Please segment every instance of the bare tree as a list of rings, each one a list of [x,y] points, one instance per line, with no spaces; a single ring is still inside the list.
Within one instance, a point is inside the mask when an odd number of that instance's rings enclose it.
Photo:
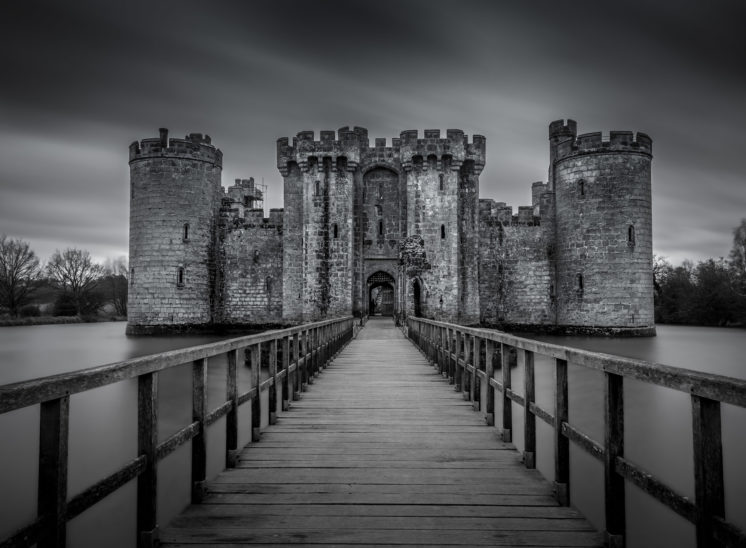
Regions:
[[[58,287],[73,297],[78,315],[93,312],[98,308],[95,292],[98,282],[104,271],[102,266],[93,262],[89,252],[75,248],[68,248],[63,251],[56,250],[47,265],[46,271],[51,281]]]
[[[3,234],[0,238],[0,303],[9,309],[11,315],[17,317],[21,307],[29,302],[33,291],[37,288],[41,273],[39,260],[31,249],[28,243],[18,239],[12,239]]]

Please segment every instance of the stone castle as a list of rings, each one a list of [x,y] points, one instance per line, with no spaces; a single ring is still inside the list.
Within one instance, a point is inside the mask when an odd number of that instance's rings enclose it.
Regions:
[[[159,137],[132,143],[129,150],[131,167],[129,334],[286,325],[345,315],[385,314],[401,319],[413,315],[463,324],[480,324],[514,330],[654,335],[651,215],[651,140],[646,134],[623,131],[577,135],[576,121],[559,121],[549,125],[549,180],[532,184],[532,205],[517,208],[479,197],[479,178],[486,161],[486,140],[477,134],[470,139],[461,131],[404,131],[387,146],[386,139],[376,139],[371,146],[366,129],[357,127],[321,132],[318,141],[309,130],[277,141],[277,166],[284,179],[284,209],[272,209],[267,219],[256,205],[263,195],[252,179],[238,180],[226,190],[221,186],[222,154],[206,135],[190,134],[184,139],[169,138],[164,128]]]

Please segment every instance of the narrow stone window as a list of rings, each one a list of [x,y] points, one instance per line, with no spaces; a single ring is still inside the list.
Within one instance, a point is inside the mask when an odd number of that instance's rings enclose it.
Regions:
[[[249,208],[251,205],[249,196],[244,196],[244,207]]]
[[[439,174],[439,189],[440,191],[444,191],[444,174],[440,173],[442,174]]]
[[[135,269],[133,266],[130,270],[130,285],[133,286],[134,286],[135,276]]]
[[[179,267],[177,270],[177,286],[179,287],[183,287],[185,275],[183,267]]]
[[[585,181],[582,179],[578,181],[578,189],[579,197],[583,198],[584,196],[585,198]]]
[[[504,245],[503,244],[504,236],[504,229],[502,223],[498,226],[498,241],[500,246]]]
[[[315,195],[318,196],[321,194],[320,189],[320,181],[316,180],[318,181],[315,181]]]
[[[441,225],[440,230],[441,239],[445,239],[446,235],[445,225]]]
[[[183,239],[184,241],[188,241],[189,239],[189,223],[185,223],[183,226]]]
[[[584,282],[583,275],[579,273],[578,275],[577,273],[577,290],[581,292],[584,290]]]
[[[383,200],[384,196],[384,187],[382,182],[378,184],[379,199],[382,200]]]
[[[628,230],[628,241],[627,243],[629,247],[634,247],[635,245],[635,229],[633,225],[629,225]]]
[[[338,225],[335,223],[333,226],[333,235],[334,239],[337,239],[338,237]]]
[[[266,293],[270,294],[272,290],[272,280],[271,276],[267,276],[265,280],[265,289]]]
[[[384,234],[383,227],[383,222],[381,219],[378,224],[378,233],[379,235],[383,235]]]
[[[254,263],[258,263],[259,262],[260,254],[258,249],[255,249],[254,252],[253,257]]]

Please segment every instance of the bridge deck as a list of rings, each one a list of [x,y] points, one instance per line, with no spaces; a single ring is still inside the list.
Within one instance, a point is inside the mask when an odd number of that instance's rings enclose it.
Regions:
[[[372,318],[354,341],[347,346],[288,413],[263,432],[262,441],[243,450],[238,468],[223,472],[209,484],[204,504],[190,506],[160,533],[164,546],[308,545],[365,547],[370,546],[602,546],[602,538],[577,511],[556,505],[549,484],[536,471],[525,469],[513,447],[499,441],[477,412],[454,391],[389,320]]]

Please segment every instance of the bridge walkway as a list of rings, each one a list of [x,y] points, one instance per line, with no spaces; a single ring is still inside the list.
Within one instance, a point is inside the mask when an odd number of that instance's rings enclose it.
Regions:
[[[323,372],[306,393],[262,433],[262,441],[244,448],[237,467],[225,471],[208,484],[203,504],[190,506],[160,532],[162,547],[311,545],[369,547],[376,546],[603,546],[602,538],[575,509],[557,506],[548,482],[535,470],[526,470],[513,446],[499,441],[493,428],[486,427],[482,416],[432,368],[389,318],[371,318],[366,326]]]

